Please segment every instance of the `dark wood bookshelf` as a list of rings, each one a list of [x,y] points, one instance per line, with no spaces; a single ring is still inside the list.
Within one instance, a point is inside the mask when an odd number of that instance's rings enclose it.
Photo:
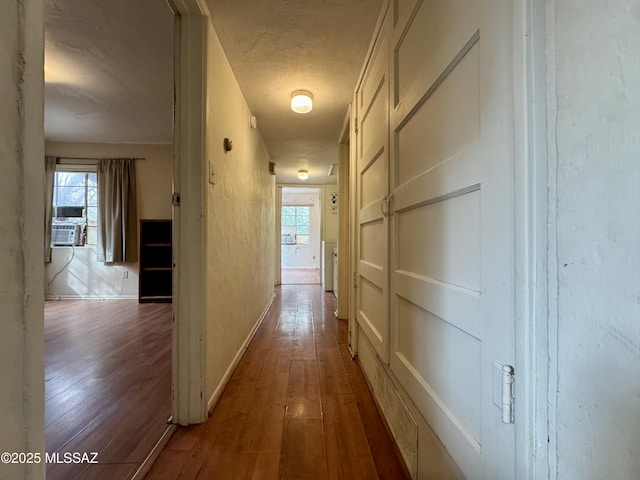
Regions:
[[[139,302],[172,302],[172,277],[173,269],[172,246],[172,224],[171,220],[162,219],[140,220],[140,245],[139,268]]]

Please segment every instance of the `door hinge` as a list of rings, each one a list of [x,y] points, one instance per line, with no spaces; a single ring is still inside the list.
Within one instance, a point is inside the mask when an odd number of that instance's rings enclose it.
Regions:
[[[513,394],[514,372],[514,368],[510,365],[502,365],[502,422],[508,424],[514,423],[514,415],[513,408],[514,398]]]
[[[357,134],[359,130],[358,127],[358,119],[356,116],[354,119],[354,130],[356,134]]]
[[[173,193],[172,196],[172,205],[176,207],[179,207],[180,205],[180,193]]]
[[[356,288],[358,287],[358,272],[353,272],[353,287]]]

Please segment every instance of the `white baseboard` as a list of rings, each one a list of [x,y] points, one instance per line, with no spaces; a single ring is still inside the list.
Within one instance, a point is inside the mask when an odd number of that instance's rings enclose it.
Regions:
[[[222,379],[208,401],[207,406],[207,411],[210,416],[213,409],[219,400],[232,375],[246,351],[249,345],[263,321],[274,300],[276,295],[274,293],[249,334],[226,371]]]
[[[71,294],[47,294],[44,299],[48,301],[53,300],[105,300],[120,299],[137,300],[139,296],[135,295],[93,295]]]
[[[172,436],[177,429],[177,425],[173,424],[170,424],[155,445],[151,451],[143,461],[138,469],[130,480],[143,480],[153,466],[155,462],[169,442]]]

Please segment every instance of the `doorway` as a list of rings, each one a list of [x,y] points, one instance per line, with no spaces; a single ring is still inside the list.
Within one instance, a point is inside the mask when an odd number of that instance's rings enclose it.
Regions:
[[[322,202],[322,187],[281,187],[281,206],[279,210],[281,284],[292,284],[296,285],[321,283],[321,274]]]
[[[152,10],[141,6],[127,10],[127,22],[116,22],[120,27],[107,37],[92,34],[99,29],[81,27],[77,24],[103,26],[119,17],[118,6],[106,9],[97,17],[90,7],[56,1],[56,9],[46,6],[47,70],[45,77],[45,129],[48,133],[45,153],[58,159],[58,171],[70,174],[51,184],[56,193],[57,219],[76,215],[60,215],[60,207],[83,207],[86,241],[74,239],[56,243],[51,262],[45,266],[46,297],[60,301],[46,303],[44,316],[45,428],[47,453],[53,455],[71,451],[99,452],[100,465],[48,464],[47,478],[95,477],[130,478],[137,472],[140,477],[148,456],[168,429],[167,420],[171,416],[172,330],[174,322],[171,305],[150,303],[140,306],[138,299],[140,267],[134,263],[108,264],[98,260],[92,227],[97,190],[95,172],[98,158],[136,158],[137,219],[168,220],[172,217],[171,197],[173,180],[173,77],[174,13],[163,3]],[[58,77],[67,64],[79,65],[76,74],[86,67],[86,79],[102,72],[104,79],[97,84],[96,98],[115,98],[128,108],[100,109],[86,119],[68,134],[61,128],[75,121],[80,102],[66,103],[68,86]],[[139,62],[135,78],[145,85],[159,119],[158,124],[141,119],[125,130],[130,110],[143,111],[146,104],[130,102],[132,90],[134,99],[148,100],[126,81],[130,61]],[[85,62],[74,61],[73,53],[94,50],[111,54],[122,67],[103,72]],[[154,58],[152,63],[141,62],[149,37],[153,38]],[[73,32],[73,49],[55,49]],[[110,78],[121,76],[116,91],[108,88]],[[96,128],[91,118],[107,118]],[[60,15],[59,8],[76,14]],[[169,266],[153,265],[156,272]],[[131,29],[129,21],[140,27]],[[82,232],[80,224],[73,231]],[[141,80],[154,78],[155,83]]]

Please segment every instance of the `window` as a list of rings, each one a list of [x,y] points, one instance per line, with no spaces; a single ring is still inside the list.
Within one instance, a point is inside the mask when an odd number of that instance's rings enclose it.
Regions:
[[[283,206],[281,218],[282,228],[282,244],[308,244],[310,231],[310,206]]]
[[[62,169],[58,166],[54,180],[53,209],[53,224],[79,224],[83,227],[82,232],[84,240],[76,243],[80,244],[95,245],[97,237],[98,194],[97,173],[95,169],[89,171],[90,167],[84,166],[82,171],[69,166]],[[62,207],[83,207],[80,209],[71,209]]]

